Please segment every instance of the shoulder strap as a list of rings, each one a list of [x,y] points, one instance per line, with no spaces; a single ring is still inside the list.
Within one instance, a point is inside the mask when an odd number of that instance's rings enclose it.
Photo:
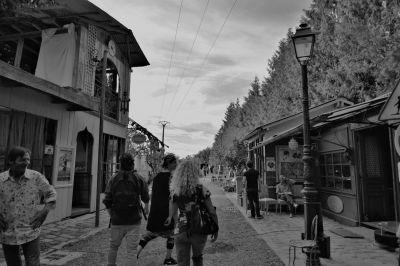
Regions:
[[[125,180],[124,177],[125,176],[120,176],[125,174],[122,172],[118,172],[115,177],[117,179],[113,184],[113,188],[115,188],[115,187],[119,182],[124,181],[130,181],[131,183],[131,180],[129,180],[130,176],[129,178]],[[139,179],[139,177],[135,174],[137,173],[126,173],[127,174],[129,175],[133,174],[132,175],[134,179],[134,180],[138,181]],[[140,188],[137,188],[136,187],[135,191],[139,196],[140,194]],[[140,183],[141,182],[137,182],[139,186],[143,185],[138,183]],[[139,191],[137,190],[139,189]]]

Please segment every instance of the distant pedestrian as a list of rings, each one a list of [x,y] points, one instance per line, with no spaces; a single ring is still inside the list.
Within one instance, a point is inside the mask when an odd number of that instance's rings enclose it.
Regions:
[[[169,190],[172,173],[175,169],[177,165],[177,158],[172,154],[167,154],[163,160],[162,166],[163,170],[154,177],[152,187],[150,211],[147,226],[147,231],[140,239],[137,249],[137,256],[139,259],[139,255],[148,242],[158,237],[162,237],[167,239],[167,245],[166,243],[167,251],[166,256],[164,261],[164,265],[173,265],[177,264],[176,260],[171,256],[174,245],[173,233],[174,229],[174,222],[167,226],[163,225],[168,216],[169,212]]]
[[[134,157],[128,153],[123,153],[120,158],[121,170],[109,180],[105,193],[105,198],[103,202],[107,210],[111,217],[111,226],[110,249],[108,255],[108,266],[116,265],[116,261],[118,250],[124,237],[126,240],[126,246],[128,257],[127,265],[136,265],[137,261],[135,251],[139,236],[140,229],[142,208],[141,201],[145,202],[144,214],[147,215],[149,207],[149,196],[147,183],[143,178],[134,172]]]
[[[212,215],[214,221],[218,224],[218,221],[215,209],[212,204],[210,197],[210,192],[201,185],[199,179],[201,175],[200,169],[196,167],[195,163],[189,160],[185,160],[179,164],[173,175],[170,188],[170,193],[171,197],[169,211],[169,215],[165,223],[167,225],[171,224],[173,220],[178,220],[177,230],[175,238],[175,242],[177,254],[178,265],[189,266],[191,257],[190,250],[192,250],[192,258],[194,266],[203,266],[203,252],[207,239],[207,235],[203,235],[190,232],[189,224],[191,219],[190,215],[192,207],[196,202],[196,198],[199,198],[203,200],[208,212]],[[217,239],[218,233],[211,236],[211,241],[213,242]],[[179,219],[178,216],[178,208],[179,210]]]
[[[249,206],[250,204],[251,216],[248,218],[253,218],[262,219],[263,217],[260,213],[259,200],[258,189],[259,173],[258,171],[254,169],[254,166],[252,161],[248,161],[246,164],[248,168],[248,170],[244,172],[245,180],[245,184],[248,202]]]
[[[278,199],[284,200],[287,204],[289,206],[289,210],[290,214],[289,217],[292,218],[294,213],[294,209],[297,208],[297,204],[294,201],[293,196],[294,198],[293,191],[293,186],[295,183],[295,181],[284,176],[285,175],[280,175],[280,182],[276,187],[276,192]]]
[[[30,163],[30,152],[23,147],[13,147],[9,152],[7,157],[10,167],[8,171],[0,173],[0,242],[2,243],[4,255],[7,265],[12,266],[17,265],[22,265],[20,253],[20,247],[22,247],[26,265],[29,266],[35,266],[40,265],[40,241],[39,239],[41,226],[45,220],[50,210],[55,207],[56,197],[56,191],[42,174],[36,171],[27,168]],[[41,208],[42,200],[46,205]]]

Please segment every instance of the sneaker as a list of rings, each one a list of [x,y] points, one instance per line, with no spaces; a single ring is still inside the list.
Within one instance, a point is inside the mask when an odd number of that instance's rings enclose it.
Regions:
[[[256,216],[249,215],[248,218],[250,218],[254,219],[255,217]]]
[[[263,216],[261,215],[259,216],[257,216],[256,219],[263,219]]]
[[[177,261],[171,257],[164,260],[164,265],[176,265],[177,263]]]
[[[289,218],[292,218],[293,216],[294,215],[290,213]]]

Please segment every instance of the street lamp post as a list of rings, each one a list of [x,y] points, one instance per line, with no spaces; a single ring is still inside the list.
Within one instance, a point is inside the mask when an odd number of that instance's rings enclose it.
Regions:
[[[311,154],[310,131],[309,103],[308,90],[307,65],[313,55],[313,51],[315,40],[315,34],[307,24],[301,24],[292,38],[297,59],[301,66],[302,80],[303,106],[303,152],[304,174],[304,187],[302,191],[305,199],[304,208],[305,233],[304,237],[309,240],[313,239],[312,221],[316,215],[318,215],[317,236],[318,242],[321,243],[323,238],[323,227],[321,206],[313,178],[314,160]],[[309,263],[315,265],[320,265],[319,258]],[[320,252],[324,249],[319,243],[319,248]],[[307,259],[310,260],[309,253]]]

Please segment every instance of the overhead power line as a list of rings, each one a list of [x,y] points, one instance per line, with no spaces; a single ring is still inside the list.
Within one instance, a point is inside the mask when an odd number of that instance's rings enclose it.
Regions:
[[[196,42],[202,25],[208,8],[210,0],[208,0],[204,9],[203,12],[201,19],[196,32],[195,37],[192,43],[191,48],[187,55],[185,62],[184,60],[184,65],[178,84],[176,88],[172,99],[170,103],[169,108],[166,114],[168,116],[170,112],[172,107],[178,91],[180,87],[184,75],[189,65],[189,59],[192,54],[194,46]]]
[[[179,12],[178,19],[176,27],[174,40],[170,58],[169,66],[167,76],[165,85],[164,90],[162,104],[161,106],[159,118],[161,117],[163,110],[165,102],[166,93],[169,80],[170,73],[171,69],[172,61],[175,49],[177,36],[179,26],[181,15],[182,8],[183,4],[183,0],[181,0]]]
[[[214,41],[208,51],[201,65],[200,69],[198,73],[200,73],[204,66],[210,54],[221,34],[223,29],[231,14],[238,0],[234,0],[234,1],[223,23],[220,28]],[[191,90],[193,86],[193,85],[199,76],[201,74],[199,74],[195,76],[191,83],[189,88],[186,92],[183,98],[175,111],[174,115],[173,115],[171,121],[175,117],[178,111],[179,111],[187,96]]]

